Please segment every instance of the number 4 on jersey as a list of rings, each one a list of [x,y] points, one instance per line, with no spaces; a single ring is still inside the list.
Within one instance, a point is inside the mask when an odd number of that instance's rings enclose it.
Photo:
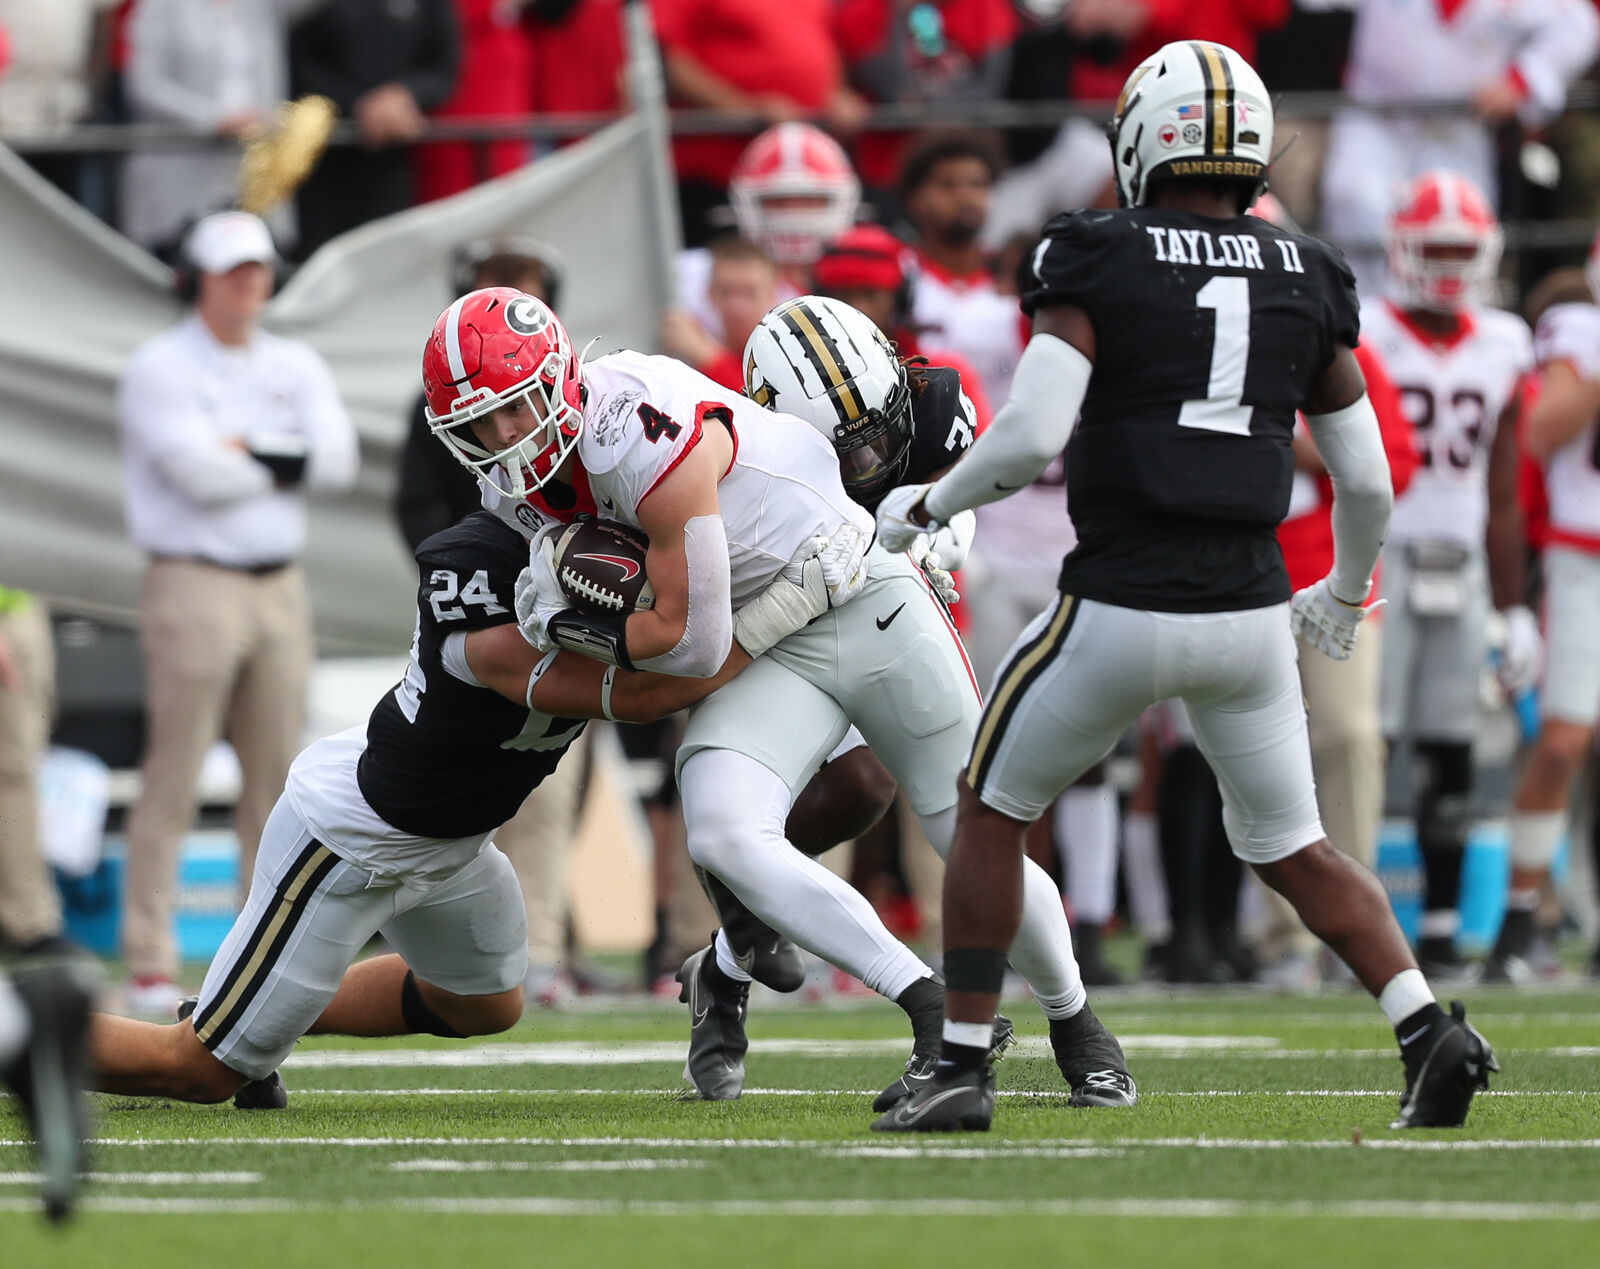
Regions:
[[[1211,278],[1196,294],[1196,306],[1215,310],[1215,327],[1206,398],[1184,401],[1180,411],[1177,425],[1237,435],[1249,435],[1254,408],[1242,403],[1249,354],[1251,309],[1248,278],[1221,276]]]
[[[647,439],[653,443],[658,442],[665,436],[671,441],[676,440],[682,429],[681,425],[655,407],[647,403],[641,403],[637,411]]]

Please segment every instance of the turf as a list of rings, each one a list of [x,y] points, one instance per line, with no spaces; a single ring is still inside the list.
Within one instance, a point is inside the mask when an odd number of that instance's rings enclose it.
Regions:
[[[1413,1265],[1595,1264],[1600,1223],[1600,1001],[1591,990],[1533,995],[1473,990],[1471,1019],[1492,1039],[1505,1069],[1460,1132],[1393,1133],[1387,1128],[1401,1077],[1391,1034],[1368,1000],[1340,995],[1288,1000],[1238,993],[1190,996],[1102,995],[1096,1010],[1125,1040],[1143,1098],[1134,1111],[1070,1110],[1031,1003],[1010,1005],[1025,1043],[1002,1065],[996,1130],[984,1137],[898,1139],[870,1134],[869,1095],[893,1076],[904,1056],[903,1018],[887,1005],[797,1008],[768,998],[752,1006],[748,1093],[735,1104],[678,1100],[686,1020],[681,1006],[651,1002],[537,1015],[494,1043],[307,1041],[285,1067],[292,1107],[280,1115],[97,1098],[98,1137],[86,1207],[66,1230],[47,1230],[34,1213],[16,1124],[0,1109],[0,1264],[14,1266],[268,1266],[370,1263],[388,1267],[511,1263],[771,1266],[1021,1261],[1208,1266],[1397,1262]]]

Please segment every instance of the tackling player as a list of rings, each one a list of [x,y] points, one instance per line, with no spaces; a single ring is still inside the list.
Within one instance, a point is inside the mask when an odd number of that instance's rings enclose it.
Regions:
[[[1525,605],[1516,430],[1524,377],[1532,366],[1531,337],[1518,316],[1487,305],[1500,257],[1501,231],[1483,194],[1456,172],[1433,171],[1413,179],[1400,194],[1388,226],[1389,297],[1362,309],[1363,336],[1387,365],[1415,433],[1421,464],[1405,494],[1397,499],[1383,556],[1385,582],[1393,601],[1386,616],[1380,690],[1383,731],[1391,747],[1408,739],[1413,743],[1417,838],[1425,875],[1419,962],[1429,976],[1459,974],[1466,968],[1455,948],[1460,881],[1469,823],[1479,688],[1490,604],[1504,613],[1507,638],[1498,673],[1508,692],[1520,691],[1537,680],[1542,649],[1537,621]]]
[[[1130,74],[1109,131],[1123,211],[1074,213],[1052,220],[1031,262],[1032,284],[1022,299],[1035,324],[1006,405],[969,455],[938,483],[895,490],[878,509],[880,543],[895,550],[964,511],[1021,489],[1068,445],[1069,501],[1081,541],[1060,570],[1061,597],[1021,635],[987,705],[960,787],[959,823],[945,882],[947,1020],[936,1078],[873,1125],[887,1131],[987,1130],[994,1114],[994,1080],[983,1059],[1010,946],[1021,916],[1023,832],[1068,783],[1101,758],[1145,706],[1170,696],[1184,699],[1198,743],[1218,775],[1231,845],[1353,969],[1395,1027],[1408,1077],[1397,1126],[1458,1126],[1495,1060],[1458,1005],[1450,1016],[1438,1007],[1374,876],[1329,845],[1318,818],[1293,634],[1338,659],[1353,648],[1390,514],[1392,491],[1379,429],[1353,355],[1359,319],[1351,274],[1333,249],[1243,214],[1264,186],[1273,130],[1272,106],[1259,76],[1234,50],[1203,40],[1167,44]],[[1289,505],[1296,409],[1302,408],[1334,485],[1335,564],[1326,578],[1292,597],[1273,530]]]
[[[524,537],[486,512],[478,511],[419,547],[418,617],[409,666],[402,681],[378,703],[367,724],[318,741],[298,756],[267,823],[246,904],[209,968],[194,1011],[174,1026],[95,1014],[89,1051],[96,1087],[106,1092],[214,1103],[233,1096],[245,1108],[282,1108],[287,1100],[277,1068],[303,1034],[472,1036],[505,1030],[521,1016],[527,945],[524,905],[512,866],[490,838],[558,762],[591,716],[647,722],[685,707],[732,679],[757,653],[827,609],[826,578],[813,537],[789,561],[800,585],[778,579],[741,611],[730,632],[739,640],[712,675],[701,679],[617,672],[581,656],[534,651],[517,630],[514,594],[528,557]],[[367,941],[379,932],[397,952],[354,963]]]

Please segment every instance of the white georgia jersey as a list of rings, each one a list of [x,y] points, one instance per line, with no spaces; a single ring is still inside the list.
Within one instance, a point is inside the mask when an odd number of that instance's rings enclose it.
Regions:
[[[1590,0],[1465,0],[1457,5],[1435,0],[1365,0],[1359,5],[1345,74],[1345,90],[1355,101],[1366,103],[1470,99],[1477,90],[1512,73],[1526,96],[1527,123],[1549,119],[1561,111],[1567,87],[1595,58],[1599,25]]]
[[[584,364],[584,424],[577,451],[593,508],[583,502],[556,518],[570,519],[574,512],[592,510],[601,517],[639,527],[638,507],[702,438],[706,428],[726,426],[734,441],[734,459],[718,484],[717,497],[729,548],[732,606],[736,611],[765,589],[811,536],[831,535],[846,522],[871,535],[874,517],[848,497],[842,485],[837,456],[830,442],[801,420],[765,409],[672,358],[622,350]],[[528,536],[550,516],[549,506],[537,492],[522,504],[485,494],[485,505]]]
[[[1551,528],[1595,540],[1595,549],[1600,549],[1600,426],[1591,419],[1580,433],[1552,456],[1546,467],[1546,487]],[[1580,378],[1600,383],[1600,307],[1586,303],[1552,305],[1540,318],[1535,344],[1536,358],[1541,367],[1559,361],[1569,361]]]
[[[979,377],[986,397],[992,403],[1002,403],[1008,398],[1013,376],[1025,343],[1025,323],[1017,296],[1000,295],[988,274],[955,277],[920,256],[911,318],[921,346],[947,350],[965,359]]]
[[[1408,488],[1396,500],[1389,530],[1389,541],[1445,540],[1478,550],[1483,545],[1488,513],[1488,457],[1502,412],[1533,363],[1530,332],[1520,317],[1496,308],[1476,308],[1464,314],[1456,336],[1439,342],[1419,330],[1388,300],[1363,306],[1361,338],[1377,350],[1400,394],[1404,414],[1414,429],[1420,464]]]

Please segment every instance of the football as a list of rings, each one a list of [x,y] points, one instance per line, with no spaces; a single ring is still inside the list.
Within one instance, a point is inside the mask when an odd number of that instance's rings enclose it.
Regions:
[[[654,597],[644,566],[648,539],[636,528],[615,522],[585,518],[568,525],[557,538],[555,549],[555,568],[562,590],[576,609],[599,614],[615,614],[653,607]]]

